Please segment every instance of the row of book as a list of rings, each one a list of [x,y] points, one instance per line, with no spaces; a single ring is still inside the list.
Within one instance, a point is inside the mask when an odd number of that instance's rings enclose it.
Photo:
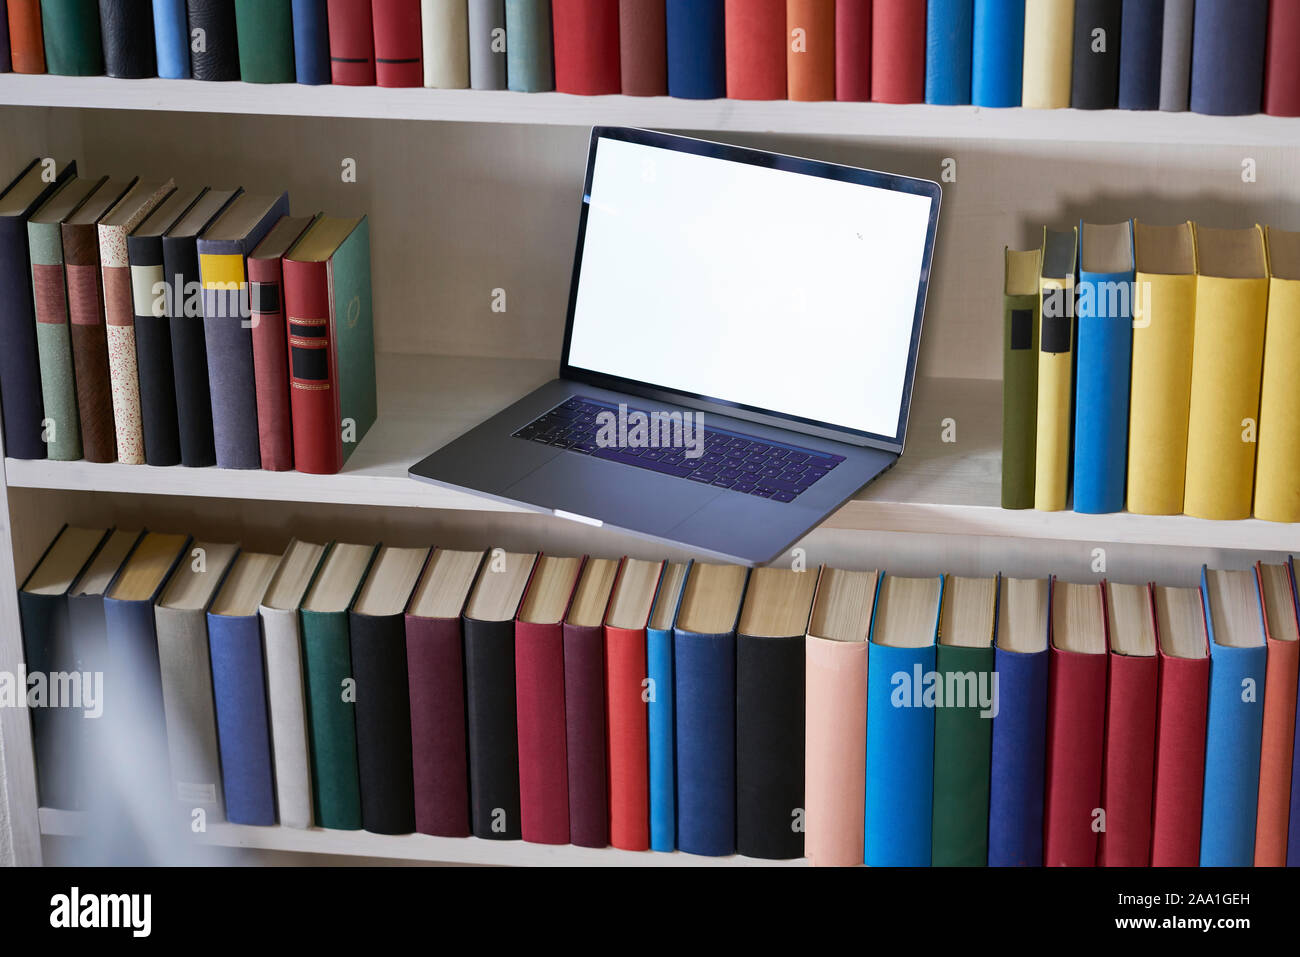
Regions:
[[[8,0],[12,68],[19,72],[322,84],[491,89],[713,98],[864,101],[1083,109],[1192,110],[1203,113],[1300,115],[1300,75],[1291,62],[1300,51],[1300,9],[1265,0],[920,0],[153,0],[152,8],[141,0]],[[9,58],[0,44],[0,70]]]
[[[177,808],[248,825],[331,828],[766,858],[838,865],[1300,865],[1300,760],[1296,760],[1298,634],[1294,559],[1241,571],[1203,571],[1200,588],[944,576],[909,578],[873,571],[742,566],[295,541],[279,556],[180,535],[65,526],[22,586],[19,599],[29,674],[105,672],[102,722],[83,722],[74,710],[46,708],[33,711],[41,803],[79,807],[96,791],[77,775],[127,711],[137,718],[125,776],[151,747],[167,754]]]
[[[1007,508],[1065,509],[1072,495],[1074,511],[1089,513],[1183,514],[1208,519],[1258,518],[1275,522],[1300,523],[1300,294],[1300,234],[1268,228],[1216,229],[1188,223],[1165,227],[1133,221],[1110,225],[1086,224],[1063,231],[1045,229],[1041,249],[1005,253],[1002,505]]]
[[[75,162],[61,165],[51,160],[33,160],[0,196],[0,384],[6,454],[14,458],[300,471],[324,474],[337,472],[377,417],[367,218],[289,215],[289,194],[259,195],[237,189],[177,188],[173,180],[78,176]]]

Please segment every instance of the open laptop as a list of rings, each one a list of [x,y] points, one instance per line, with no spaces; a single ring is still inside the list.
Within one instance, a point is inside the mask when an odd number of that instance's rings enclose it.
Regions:
[[[745,564],[769,562],[897,460],[903,450],[939,210],[941,188],[933,182],[643,130],[597,127],[592,132],[559,376],[411,467],[410,476],[597,526],[607,526]]]

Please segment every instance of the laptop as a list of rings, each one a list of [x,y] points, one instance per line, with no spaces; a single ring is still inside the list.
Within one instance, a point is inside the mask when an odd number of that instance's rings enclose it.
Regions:
[[[591,136],[559,376],[411,467],[411,477],[595,526],[606,526],[725,560],[751,564],[770,562],[900,458],[906,433],[940,203],[940,187],[934,182],[645,130],[596,127]]]

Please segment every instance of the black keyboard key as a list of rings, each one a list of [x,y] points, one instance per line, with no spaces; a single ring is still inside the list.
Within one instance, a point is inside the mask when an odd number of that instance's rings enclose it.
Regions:
[[[801,463],[807,461],[809,456],[805,454],[796,452],[789,452],[785,457],[785,461],[791,463]]]
[[[736,483],[732,485],[732,490],[739,492],[750,493],[755,487],[752,482],[737,481]]]
[[[769,466],[761,469],[757,474],[762,478],[774,478],[780,474],[781,469],[777,467]]]
[[[714,479],[712,475],[703,475],[696,473],[686,475],[686,479],[705,484],[711,484]]]
[[[772,500],[783,502],[791,502],[795,499],[796,495],[793,493],[785,491],[775,491],[770,496]]]
[[[760,486],[773,491],[799,492],[807,487],[796,483],[785,481],[778,479],[764,479],[759,482]]]
[[[727,488],[731,488],[732,484],[732,480],[722,479],[713,482],[712,485],[716,487]]]

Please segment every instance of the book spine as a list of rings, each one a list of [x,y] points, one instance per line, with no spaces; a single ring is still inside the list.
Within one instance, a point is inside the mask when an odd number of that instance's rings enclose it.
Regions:
[[[276,800],[280,825],[305,829],[313,825],[312,806],[311,758],[303,663],[302,638],[298,610],[273,609],[263,606],[260,610],[264,635],[267,702],[270,723]]]
[[[1295,741],[1297,693],[1297,655],[1300,645],[1296,640],[1278,640],[1270,637],[1267,642],[1266,684],[1264,694],[1256,829],[1253,862],[1255,867],[1281,867],[1286,865],[1293,753]],[[1280,610],[1281,615],[1293,616],[1296,606],[1288,593],[1287,600],[1289,606]]]
[[[972,65],[974,0],[929,0],[927,8],[925,102],[930,104],[953,105],[970,104],[972,100]]]
[[[422,26],[423,86],[430,88],[466,88],[470,86],[469,12],[466,0],[422,0],[420,14]]]
[[[12,72],[12,64],[7,10],[0,12],[0,73]]]
[[[333,474],[342,467],[341,427],[339,419],[332,330],[329,320],[329,291],[327,266],[323,263],[300,263],[286,258],[283,263],[285,311],[289,357],[289,380],[294,462],[297,470],[317,474]]]
[[[1251,866],[1254,859],[1262,734],[1263,700],[1243,693],[1248,681],[1255,689],[1265,687],[1267,648],[1235,648],[1212,643],[1205,748],[1205,779],[1201,821],[1200,866]]]
[[[988,866],[1041,866],[1043,862],[1043,836],[1045,764],[1049,663],[1047,651],[1031,654],[1009,652],[995,647],[994,663],[999,679],[999,710],[993,721],[990,762],[989,817],[988,826]]]
[[[1050,649],[1049,695],[1044,826],[1044,865],[1095,867],[1098,847],[1097,812],[1100,806],[1106,702],[1107,656],[1103,654],[1088,655],[1064,652],[1054,647]]]
[[[346,698],[341,692],[345,682],[354,679],[350,648],[348,614],[344,612],[324,613],[305,610],[301,612],[303,662],[311,748],[313,819],[317,826],[334,829],[357,830],[362,827],[361,799],[357,759],[357,736],[354,698]]]
[[[944,707],[935,708],[932,837],[932,866],[985,866],[988,858],[989,791],[993,721],[1002,702],[992,682],[994,663],[994,649],[939,645],[936,654],[936,670],[945,690]],[[947,689],[955,689],[956,700],[947,700]]]
[[[515,624],[515,681],[519,766],[519,788],[522,838],[526,841],[545,844],[567,844],[570,838],[568,772],[566,741],[564,637],[561,625],[540,625],[520,621]]]
[[[972,103],[982,107],[1020,107],[1024,60],[1025,30],[1025,0],[975,0],[972,35]]]
[[[122,78],[145,78],[157,75],[153,18],[150,6],[137,0],[98,0],[99,14],[102,35],[104,67],[108,76]]]
[[[1100,836],[1098,865],[1110,867],[1145,867],[1150,862],[1153,783],[1157,713],[1158,662],[1155,657],[1130,657],[1112,652],[1109,656],[1108,694],[1106,708],[1102,799],[1100,806],[1106,810],[1105,829]]]
[[[94,225],[65,226],[62,230],[76,392],[84,459],[93,462],[111,462],[115,460],[113,410],[102,287],[100,282],[99,251]]]
[[[96,0],[41,0],[41,23],[47,71],[51,74],[75,76],[95,76],[104,74],[103,44],[101,36],[99,11]]]
[[[1160,110],[1165,111],[1187,111],[1189,104],[1190,82],[1195,0],[1165,0],[1161,45],[1160,91]]]
[[[233,617],[208,614],[208,627],[212,666],[212,681],[216,710],[227,819],[234,823],[269,826],[276,822],[270,734],[266,708],[266,687],[258,616]]]
[[[368,218],[362,217],[360,222],[336,250],[327,267],[330,300],[331,362],[337,397],[335,415],[342,428],[337,433],[341,458],[344,463],[362,441],[377,418],[377,386],[374,350],[374,330]]]
[[[330,46],[326,0],[292,0],[293,58],[296,82],[306,85],[322,85],[331,83]]]
[[[1022,83],[1022,105],[1027,108],[1051,109],[1069,107],[1071,98],[1072,48],[1075,0],[1025,0],[1023,68]]]
[[[872,23],[871,0],[838,0],[835,6],[836,28],[835,44],[836,52],[836,70],[835,85],[836,99],[842,101],[868,101],[871,97],[871,75]]]
[[[248,260],[249,287],[252,328],[251,332],[257,421],[261,467],[266,470],[283,471],[293,469],[293,444],[289,398],[288,361],[282,289],[282,267],[280,258]]]
[[[932,858],[931,835],[935,720],[934,709],[922,706],[920,684],[922,675],[935,671],[936,650],[933,645],[921,648],[897,648],[873,643],[869,646],[865,794],[864,859],[868,866],[929,866]],[[914,686],[901,707],[890,701],[896,686],[893,675],[905,674]]]
[[[504,0],[468,0],[468,27],[470,88],[484,90],[503,90],[507,88],[507,51]]]
[[[618,94],[621,90],[618,5],[610,0],[551,0],[553,22],[555,89],[559,92],[581,95]]]
[[[676,630],[674,638],[676,725],[676,775],[677,847],[691,854],[714,856],[733,854],[736,849],[736,640],[734,634],[704,635]]]
[[[1001,503],[1003,508],[1028,509],[1034,506],[1037,411],[1037,381],[1039,341],[1039,296],[1004,296],[1002,476]]]
[[[868,642],[840,642],[808,636],[805,642],[805,856],[811,866],[855,866],[864,861]]]
[[[835,99],[836,28],[835,19],[835,5],[833,0],[787,0],[787,27],[785,40],[789,93],[789,99],[796,101],[822,101]]]
[[[873,0],[872,53],[872,99],[877,102],[903,104],[925,102],[926,6],[907,0]]]
[[[1161,41],[1164,12],[1164,0],[1129,0],[1123,4],[1120,50],[1118,108],[1132,110],[1158,110],[1160,102]]]
[[[65,748],[71,742],[68,733],[74,729],[66,719],[65,709],[42,707],[32,709],[32,743],[35,751],[37,793],[41,806],[76,810],[80,797],[73,778],[75,766]],[[67,662],[60,660],[60,646],[68,641],[68,615],[67,594],[43,595],[19,589],[18,602],[24,662],[27,673],[49,675],[65,669]]]
[[[99,235],[110,383],[118,462],[125,464],[144,464],[145,456],[134,323],[135,307],[133,284],[126,245],[127,231],[124,227],[100,225]]]
[[[621,88],[624,95],[647,96],[667,95],[666,25],[664,0],[619,0],[620,56]]]
[[[236,26],[240,75],[243,82],[262,83],[291,83],[295,81],[292,11],[291,0],[235,0]]]
[[[1273,277],[1270,282],[1261,386],[1256,474],[1254,494],[1254,515],[1260,519],[1279,522],[1300,522],[1300,397],[1295,384],[1300,381],[1300,282]]]
[[[566,624],[563,630],[563,676],[568,795],[569,839],[575,846],[601,848],[610,845],[610,809],[608,782],[604,637],[602,627],[579,627]]]
[[[1156,743],[1151,832],[1151,867],[1196,867],[1200,858],[1201,809],[1204,783],[1207,707],[1210,669],[1209,659],[1180,659],[1161,655],[1157,709]]]
[[[1300,116],[1300,72],[1288,68],[1300,54],[1300,8],[1294,4],[1274,3],[1270,5],[1267,33],[1266,72],[1264,95],[1264,112],[1276,116]]]
[[[616,848],[633,851],[650,850],[649,764],[647,703],[644,699],[647,673],[647,637],[645,631],[606,626],[604,634],[604,663],[607,694],[609,805],[609,843]]]
[[[0,287],[6,291],[0,298],[0,330],[5,346],[0,352],[0,406],[3,410],[5,454],[12,457],[27,459],[46,458],[47,448],[44,438],[46,412],[43,407],[37,329],[37,309],[34,299],[32,261],[25,215],[0,217]]]
[[[190,79],[190,40],[186,4],[186,0],[152,0],[153,27],[158,77],[170,79]]]
[[[50,459],[63,461],[81,459],[82,449],[73,373],[73,365],[60,228],[58,224],[29,223],[28,228],[35,310],[35,331],[39,361],[41,397],[45,422],[46,452]],[[7,436],[14,434],[6,421],[5,430]],[[6,400],[2,405],[9,409],[12,405]],[[11,439],[10,454],[14,451]]]
[[[491,622],[463,618],[465,669],[466,710],[471,812],[471,829],[473,836],[490,840],[521,840],[520,790],[520,769],[516,703],[515,637],[513,621]]]
[[[163,245],[161,237],[131,237],[128,242],[133,305],[133,325],[138,372],[139,408],[145,461],[154,467],[180,464],[180,441],[175,398],[171,336],[165,296],[160,297],[153,291],[164,282]]]
[[[252,331],[247,321],[248,291],[243,250],[237,243],[209,243],[199,239],[198,247],[203,289],[204,333],[210,390],[212,397],[212,416],[217,465],[222,468],[255,469],[260,467],[260,457],[252,347]]]
[[[174,387],[182,465],[189,467],[207,467],[216,463],[201,295],[191,297],[189,291],[200,284],[196,240],[192,237],[174,240],[164,236],[163,243],[165,281],[170,285],[168,320],[172,352]]]
[[[371,0],[328,0],[327,7],[332,83],[338,85],[363,86],[376,85],[376,73],[374,35]]]
[[[1079,278],[1079,298],[1073,468],[1074,510],[1085,513],[1106,513],[1123,511],[1128,437],[1130,376],[1132,359],[1132,315],[1131,296],[1125,294],[1133,289],[1134,273],[1102,274],[1082,272]]]
[[[405,623],[403,615],[370,616],[353,613],[350,617],[351,658],[357,693],[355,707],[358,769],[363,829],[375,834],[411,834],[416,828],[414,795],[410,699],[400,691],[409,687],[406,653]]]
[[[787,97],[787,50],[790,46],[787,28],[787,0],[725,0],[725,30],[726,87],[728,99],[779,100]],[[792,29],[797,21],[790,19]],[[794,66],[792,53],[790,67]]]
[[[106,706],[106,733],[131,742],[131,747],[114,749],[114,771],[141,789],[140,794],[165,794],[169,789],[166,726],[153,599],[126,601],[105,597],[103,601],[106,661],[105,687],[113,689],[113,703]]]
[[[647,705],[648,778],[650,810],[650,844],[653,851],[671,852],[676,849],[676,802],[674,641],[672,631],[647,628],[646,636],[646,670],[651,693]]]
[[[805,637],[761,638],[739,635],[736,640],[736,851],[744,856],[763,859],[792,859],[804,856],[804,840],[805,692]]]
[[[46,70],[42,31],[40,0],[11,0],[8,4],[8,18],[12,72],[26,74],[44,74]]]
[[[1039,510],[1058,511],[1066,507],[1069,491],[1069,462],[1071,439],[1075,331],[1073,283],[1046,279],[1041,282],[1039,317],[1040,322],[1037,382],[1038,390],[1035,443],[1035,480],[1034,507]]]
[[[554,90],[551,14],[549,0],[505,0],[505,20],[508,39],[506,56],[508,89],[520,92],[541,92]]]
[[[422,56],[421,0],[372,0],[375,76],[376,85],[389,88],[422,86],[424,79],[424,68]]]
[[[241,80],[234,0],[186,0],[189,32],[190,70],[192,79],[206,81],[236,81]]]
[[[673,97],[696,99],[714,99],[726,96],[725,13],[723,0],[665,0],[665,20],[668,94]]]
[[[223,788],[209,639],[204,610],[198,609],[179,609],[157,606],[154,610],[173,798],[183,809],[204,808],[211,819],[220,820],[224,817]]]
[[[1195,6],[1190,86],[1190,109],[1198,113],[1216,115],[1242,115],[1259,113],[1262,101],[1269,0],[1198,0]]]
[[[429,619],[406,616],[406,648],[413,748],[413,783],[416,829],[419,833],[445,837],[468,837],[470,825],[464,658],[460,619]]]
[[[1118,102],[1119,61],[1121,34],[1121,0],[1075,0],[1075,16],[1073,32],[1073,72],[1070,106],[1079,109],[1114,109]]]

